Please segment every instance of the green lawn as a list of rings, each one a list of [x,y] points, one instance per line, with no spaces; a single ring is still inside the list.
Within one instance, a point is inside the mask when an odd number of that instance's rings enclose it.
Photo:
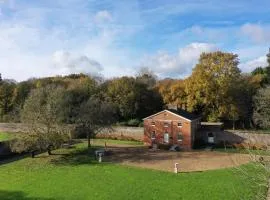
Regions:
[[[0,133],[0,142],[9,140],[10,138],[11,140],[11,135],[9,133],[1,132]]]
[[[234,200],[238,199],[253,200],[257,194],[264,195],[266,191],[266,187],[255,185],[254,181],[233,169],[218,170],[203,172],[174,174],[172,173],[128,167],[107,163],[99,164],[90,157],[85,154],[86,150],[86,143],[78,144],[75,149],[65,150],[59,150],[54,152],[63,155],[55,155],[48,157],[45,153],[36,158],[26,158],[12,162],[0,163],[0,199],[24,199],[31,200],[38,199],[45,200],[49,199],[51,200],[58,199],[63,200],[68,199],[72,200],[89,199],[97,200],[112,199],[130,199],[134,200],[153,199],[163,199],[192,200],[196,199],[205,200],[218,200],[222,199],[227,200]],[[255,171],[252,163],[242,167],[242,170],[252,176],[261,172],[261,170]]]

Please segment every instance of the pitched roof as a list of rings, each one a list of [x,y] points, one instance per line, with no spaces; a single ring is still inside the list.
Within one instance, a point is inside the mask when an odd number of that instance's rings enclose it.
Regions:
[[[200,118],[200,116],[194,115],[195,114],[189,112],[182,109],[175,110],[173,109],[169,109],[167,110],[175,114],[190,120],[194,120]]]
[[[200,118],[200,116],[197,116],[191,113],[181,109],[176,110],[172,109],[167,109],[162,111],[147,117],[142,120],[144,120],[157,115],[163,112],[167,111],[173,114],[186,119],[190,121]]]

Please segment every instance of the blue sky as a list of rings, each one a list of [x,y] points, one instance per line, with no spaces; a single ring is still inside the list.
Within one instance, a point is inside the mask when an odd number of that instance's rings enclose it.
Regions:
[[[258,66],[265,65],[266,61],[265,55],[270,45],[270,1],[237,0],[233,1],[203,0],[125,0],[117,1],[111,0],[5,0],[0,0],[0,71],[3,77],[20,81],[33,77],[39,77],[83,72],[84,73],[97,74],[107,77],[112,77],[124,75],[134,75],[142,67],[148,67],[161,77],[183,78],[189,76],[201,53],[219,50],[238,54],[241,62],[239,66],[243,72],[248,72]]]

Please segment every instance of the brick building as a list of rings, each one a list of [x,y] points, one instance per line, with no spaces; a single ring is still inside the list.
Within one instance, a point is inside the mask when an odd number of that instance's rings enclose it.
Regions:
[[[186,150],[192,149],[195,139],[196,132],[200,129],[201,118],[190,113],[184,110],[164,110],[159,112],[144,119],[144,142],[149,145],[158,144],[178,145],[182,148]]]

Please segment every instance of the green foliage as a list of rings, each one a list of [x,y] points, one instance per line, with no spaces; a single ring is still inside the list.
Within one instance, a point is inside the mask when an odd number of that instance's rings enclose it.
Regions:
[[[254,112],[253,117],[254,121],[258,127],[266,129],[270,127],[270,87],[268,86],[269,87],[263,88],[258,90],[257,94],[255,95],[253,99],[254,103]]]
[[[132,119],[128,121],[127,124],[129,126],[133,126],[135,127],[140,126],[138,125],[142,122],[138,119]]]
[[[89,100],[81,105],[80,110],[78,117],[77,124],[81,131],[86,133],[88,140],[88,147],[90,147],[90,139],[95,137],[95,135],[99,133],[103,128],[109,127],[114,123],[115,123],[117,119],[116,116],[116,110],[114,105],[108,102],[105,102],[100,100],[96,98],[90,98]]]
[[[15,89],[16,84],[14,82],[10,81],[1,81],[0,88],[0,121],[3,121],[4,117],[10,113],[8,112],[11,112],[14,105],[14,98],[13,94]]]
[[[64,91],[63,88],[57,87],[53,85],[48,86],[43,88],[39,88],[32,91],[26,101],[22,111],[22,122],[28,125],[30,131],[26,134],[20,134],[18,138],[12,142],[11,149],[15,152],[21,152],[35,150],[45,150],[49,145],[53,145],[55,147],[59,147],[61,143],[68,139],[68,129],[60,124],[59,114],[61,113],[62,105],[62,99]]]
[[[162,98],[156,90],[151,88],[147,81],[141,81],[146,77],[137,77],[137,79],[130,77],[123,77],[121,78],[117,78],[107,82],[106,85],[106,94],[109,100],[110,101],[117,105],[119,116],[121,120],[126,120],[137,117],[141,119],[153,113],[161,110],[163,105]]]

